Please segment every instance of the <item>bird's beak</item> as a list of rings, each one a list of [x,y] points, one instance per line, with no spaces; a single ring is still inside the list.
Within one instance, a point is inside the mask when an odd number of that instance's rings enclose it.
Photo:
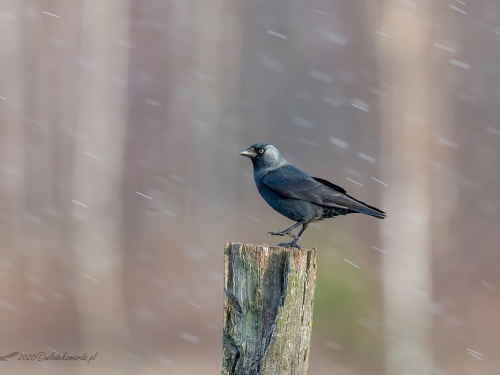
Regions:
[[[240,155],[246,156],[249,157],[253,157],[257,156],[257,154],[254,150],[253,148],[249,148],[245,150],[241,152],[240,151]]]

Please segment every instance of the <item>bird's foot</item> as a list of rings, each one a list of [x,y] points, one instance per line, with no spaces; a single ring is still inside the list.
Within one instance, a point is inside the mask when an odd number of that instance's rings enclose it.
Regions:
[[[267,233],[276,236],[281,236],[288,235],[293,238],[294,241],[292,242],[297,242],[298,240],[302,240],[298,236],[294,234],[289,231],[283,231],[279,232],[269,232]]]
[[[297,245],[295,241],[293,241],[289,243],[281,243],[277,244],[277,246],[286,247],[294,247],[298,249],[300,249],[302,248],[298,245]]]
[[[267,233],[273,235],[277,236],[281,236],[288,235],[293,238],[293,241],[289,243],[279,243],[278,246],[289,247],[295,247],[299,249],[301,248],[300,246],[295,243],[300,240],[302,239],[298,236],[294,234],[290,231],[284,230],[286,231],[276,232],[269,232]]]
[[[286,231],[281,231],[283,232],[275,231],[273,232],[268,232],[268,234],[270,234],[274,236],[284,236],[286,234],[290,234]]]

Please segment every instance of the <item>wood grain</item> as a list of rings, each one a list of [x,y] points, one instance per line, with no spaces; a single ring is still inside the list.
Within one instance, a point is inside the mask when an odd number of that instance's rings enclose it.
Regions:
[[[222,375],[278,375],[282,374],[293,375],[305,375],[307,372],[312,325],[313,306],[316,277],[316,250],[264,246],[235,243],[227,243],[224,252],[225,266],[224,295],[223,364]]]

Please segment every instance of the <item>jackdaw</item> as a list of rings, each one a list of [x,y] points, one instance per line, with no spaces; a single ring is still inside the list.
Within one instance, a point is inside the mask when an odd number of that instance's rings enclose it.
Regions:
[[[272,208],[281,214],[297,223],[283,231],[269,232],[269,234],[279,236],[288,235],[294,239],[289,243],[281,243],[277,246],[292,246],[300,248],[296,243],[309,223],[320,221],[324,219],[352,213],[362,213],[382,219],[386,216],[384,212],[372,206],[366,204],[348,195],[344,189],[326,180],[312,176],[300,170],[283,158],[279,151],[272,145],[264,143],[258,143],[239,153],[251,159],[254,169],[254,179],[259,193]],[[299,225],[303,225],[297,235],[290,232]]]

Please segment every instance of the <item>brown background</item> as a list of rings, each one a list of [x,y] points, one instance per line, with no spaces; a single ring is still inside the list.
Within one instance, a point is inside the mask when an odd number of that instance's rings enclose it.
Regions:
[[[221,370],[223,248],[225,241],[276,244],[265,232],[287,228],[291,223],[264,204],[253,183],[251,163],[237,153],[255,142],[271,142],[296,166],[345,187],[351,195],[389,212],[384,222],[358,214],[312,225],[303,236],[302,246],[318,248],[318,276],[309,374],[494,375],[500,367],[499,231],[500,147],[500,4],[487,0],[470,1],[322,0],[46,0],[0,0],[0,355],[59,351],[75,355],[99,353],[94,363],[20,362],[12,358],[0,363],[2,374],[215,374]],[[482,354],[482,360],[468,354],[467,347]]]

